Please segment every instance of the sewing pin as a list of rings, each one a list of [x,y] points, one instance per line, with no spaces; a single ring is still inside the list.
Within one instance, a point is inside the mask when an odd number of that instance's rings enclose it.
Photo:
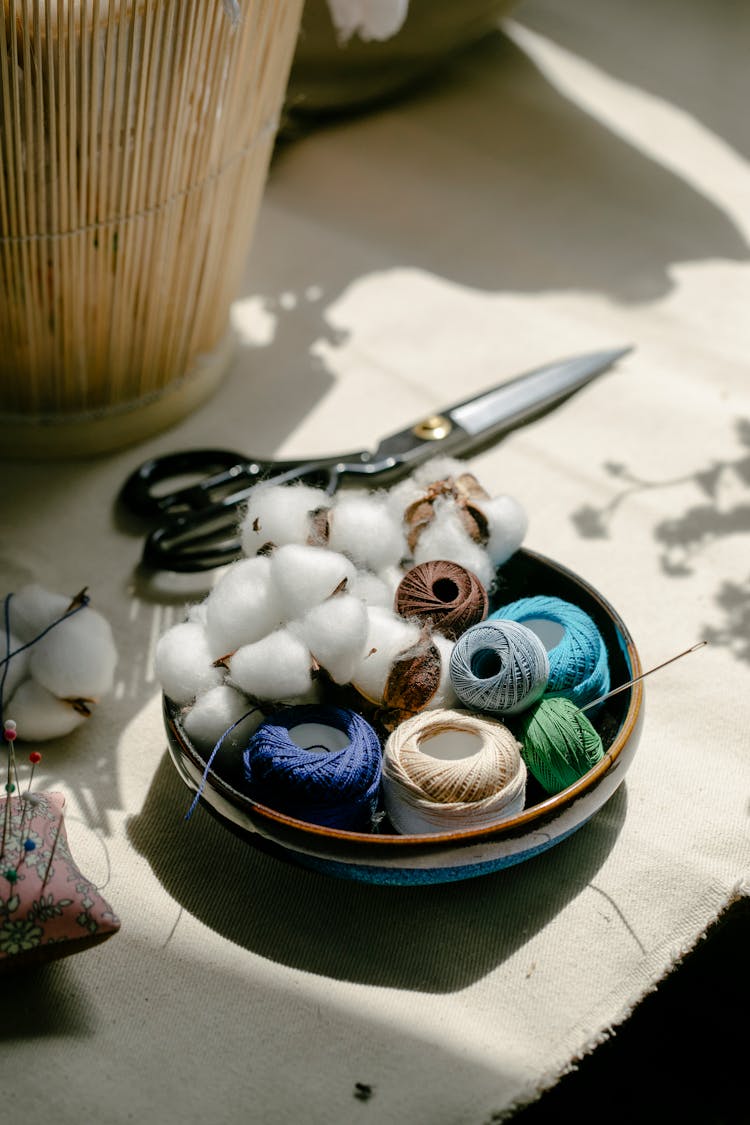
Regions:
[[[3,737],[7,745],[8,757],[6,788],[6,799],[4,813],[2,842],[0,846],[0,857],[5,856],[6,844],[9,840],[12,810],[12,795],[14,788],[13,779],[15,772],[14,742],[16,737],[16,723],[12,720],[6,720],[3,725]]]
[[[621,692],[629,688],[653,673],[663,668],[688,654],[694,652],[708,644],[707,640],[702,640],[674,656],[633,678],[627,682],[615,688],[603,695],[591,701],[580,708],[581,711],[585,711]]]
[[[19,827],[19,858],[17,871],[28,852],[35,850],[36,846],[31,839],[23,840],[25,823],[28,808],[34,804],[31,791],[34,773],[37,765],[42,759],[42,755],[37,751],[32,751],[29,755],[29,761],[32,765],[26,793],[22,796],[21,817]]]

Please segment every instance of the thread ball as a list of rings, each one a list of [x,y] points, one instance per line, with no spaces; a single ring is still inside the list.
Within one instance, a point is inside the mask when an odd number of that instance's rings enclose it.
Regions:
[[[479,711],[503,714],[514,714],[531,706],[544,694],[549,676],[549,663],[546,650],[538,636],[529,629],[516,622],[498,619],[492,619],[473,626],[460,636],[453,648],[450,663],[450,675],[456,694],[466,707]]]
[[[417,714],[399,724],[390,735],[384,747],[382,780],[385,806],[392,824],[401,834],[415,834],[492,825],[521,811],[524,805],[527,769],[520,754],[520,744],[506,725],[498,720],[457,709],[440,709]]]
[[[512,620],[525,625],[541,636],[551,626],[561,630],[561,636],[546,645],[550,669],[546,694],[552,696],[564,696],[580,707],[606,694],[610,687],[610,672],[606,644],[593,618],[580,607],[562,598],[544,595],[538,595],[519,599],[500,608],[490,615],[489,620],[497,619]]]
[[[433,560],[412,566],[405,574],[398,586],[395,597],[395,611],[405,618],[413,618],[431,624],[433,628],[454,641],[471,626],[485,620],[488,612],[488,595],[485,587],[473,572],[455,562],[447,560]]]
[[[521,753],[529,771],[548,794],[553,795],[575,783],[604,757],[602,738],[585,713],[566,697],[545,697],[532,709],[521,717],[515,730],[521,744]]]
[[[374,728],[358,712],[329,704],[296,706],[282,709],[263,722],[250,739],[243,756],[248,794],[252,799],[298,819],[327,827],[361,830],[371,829],[377,808],[382,767],[382,751],[380,739]],[[315,740],[305,746],[295,740],[294,733],[302,728]]]

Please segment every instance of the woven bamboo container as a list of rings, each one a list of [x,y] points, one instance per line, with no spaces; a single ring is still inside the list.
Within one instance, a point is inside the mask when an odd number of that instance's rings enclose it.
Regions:
[[[4,450],[33,456],[97,453],[135,442],[179,420],[215,389],[230,356],[229,313],[250,249],[300,24],[302,0],[241,0],[239,22],[227,0],[0,0],[0,415]]]

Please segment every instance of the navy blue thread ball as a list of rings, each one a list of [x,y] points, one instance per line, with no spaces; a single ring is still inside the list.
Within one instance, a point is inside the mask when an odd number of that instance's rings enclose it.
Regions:
[[[371,725],[357,712],[331,705],[300,705],[281,710],[267,719],[254,733],[244,753],[245,774],[251,798],[289,816],[326,827],[366,831],[372,828],[378,804],[382,765],[382,749],[380,739]],[[293,739],[290,732],[295,728],[307,724],[327,727],[346,736],[346,745],[338,749],[330,749],[319,743],[303,747]]]
[[[549,697],[565,697],[580,708],[606,694],[610,688],[610,673],[606,644],[593,619],[581,608],[560,598],[542,595],[522,598],[493,612],[488,619],[512,620],[525,625],[530,621],[548,621],[563,628],[563,635],[557,643],[548,650],[549,668],[549,679],[545,694]]]

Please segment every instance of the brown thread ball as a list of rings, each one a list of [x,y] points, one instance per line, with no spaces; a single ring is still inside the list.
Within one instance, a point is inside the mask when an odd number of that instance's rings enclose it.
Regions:
[[[395,595],[395,610],[403,618],[415,618],[425,623],[429,622],[434,629],[454,641],[470,627],[484,620],[488,613],[488,597],[484,586],[473,573],[456,563],[445,560],[432,560],[412,567],[402,578]]]

